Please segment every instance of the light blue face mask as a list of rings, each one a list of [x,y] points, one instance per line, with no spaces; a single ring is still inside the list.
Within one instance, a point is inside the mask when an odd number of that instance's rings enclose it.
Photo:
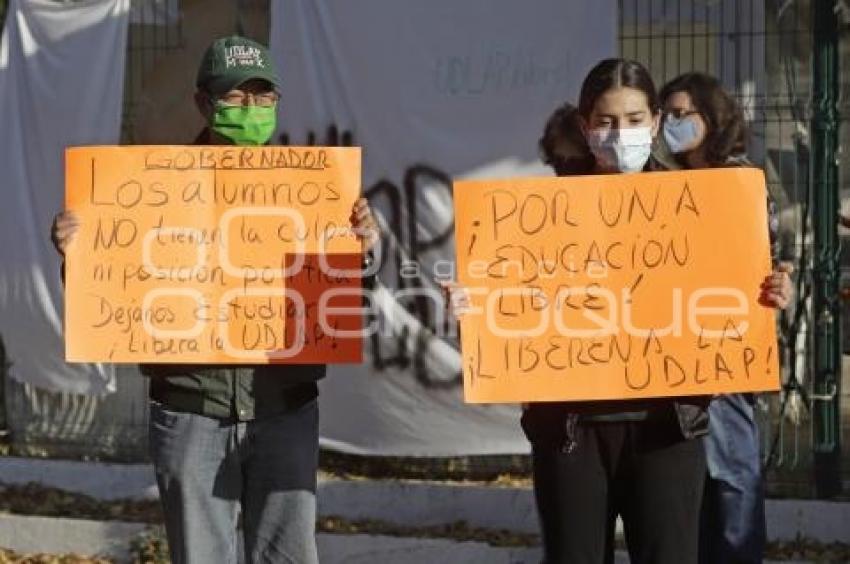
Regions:
[[[668,115],[664,121],[663,132],[665,140],[670,151],[673,154],[685,152],[695,148],[700,136],[700,133],[696,121],[688,116],[678,118]]]

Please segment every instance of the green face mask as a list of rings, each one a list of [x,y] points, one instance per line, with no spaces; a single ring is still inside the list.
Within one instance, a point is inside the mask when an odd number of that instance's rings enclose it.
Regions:
[[[211,124],[211,129],[221,136],[229,140],[236,145],[248,145],[255,146],[264,145],[271,137],[276,127],[276,106],[267,107],[257,106],[228,106],[217,102]]]

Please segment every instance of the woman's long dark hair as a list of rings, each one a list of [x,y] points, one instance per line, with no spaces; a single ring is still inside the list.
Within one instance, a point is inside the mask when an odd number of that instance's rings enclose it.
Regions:
[[[731,157],[741,156],[745,155],[748,133],[746,123],[741,108],[732,96],[725,90],[717,79],[704,73],[692,72],[678,76],[661,89],[661,101],[666,102],[674,93],[684,92],[689,95],[694,106],[706,123],[707,129],[704,142],[706,159],[711,165],[720,166],[726,164]]]
[[[578,110],[581,116],[587,120],[590,116],[597,101],[604,93],[611,89],[626,87],[633,88],[641,91],[645,94],[649,107],[653,114],[657,113],[660,108],[659,98],[651,76],[645,67],[636,61],[618,58],[612,58],[601,61],[588,73],[581,87]]]

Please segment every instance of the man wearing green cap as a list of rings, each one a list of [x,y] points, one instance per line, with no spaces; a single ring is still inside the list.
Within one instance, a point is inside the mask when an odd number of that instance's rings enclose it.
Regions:
[[[263,145],[269,140],[276,126],[276,109],[280,81],[273,68],[266,48],[255,42],[236,36],[219,39],[206,51],[200,66],[196,83],[198,90],[195,96],[199,109],[210,125],[209,138],[202,140],[216,144]]]
[[[208,564],[237,562],[237,548],[243,544],[246,562],[317,563],[315,537],[316,502],[315,498],[318,457],[318,380],[325,375],[325,365],[224,365],[141,365],[141,371],[150,377],[150,448],[162,502],[172,563]],[[208,125],[195,140],[196,144],[264,145],[275,131],[279,82],[266,47],[245,38],[233,36],[216,40],[205,53],[197,76],[195,102]],[[352,208],[351,223],[367,251],[379,237],[367,200],[360,198]],[[80,225],[72,210],[57,215],[51,236],[61,255]],[[241,509],[241,528],[237,527],[237,514]]]

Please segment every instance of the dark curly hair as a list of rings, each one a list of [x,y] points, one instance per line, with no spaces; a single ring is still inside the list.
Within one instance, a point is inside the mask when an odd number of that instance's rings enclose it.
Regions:
[[[733,157],[742,157],[746,152],[748,131],[742,110],[733,97],[726,91],[715,77],[700,72],[690,72],[673,79],[662,88],[660,95],[662,102],[666,103],[670,96],[678,92],[684,92],[689,95],[695,108],[706,122],[705,155],[708,162],[715,166],[723,166]]]
[[[556,175],[561,176],[587,174],[591,172],[595,163],[595,159],[590,151],[585,138],[581,130],[580,118],[577,108],[570,103],[565,102],[554,111],[546,123],[543,134],[538,143],[540,157],[543,163],[552,167]]]

